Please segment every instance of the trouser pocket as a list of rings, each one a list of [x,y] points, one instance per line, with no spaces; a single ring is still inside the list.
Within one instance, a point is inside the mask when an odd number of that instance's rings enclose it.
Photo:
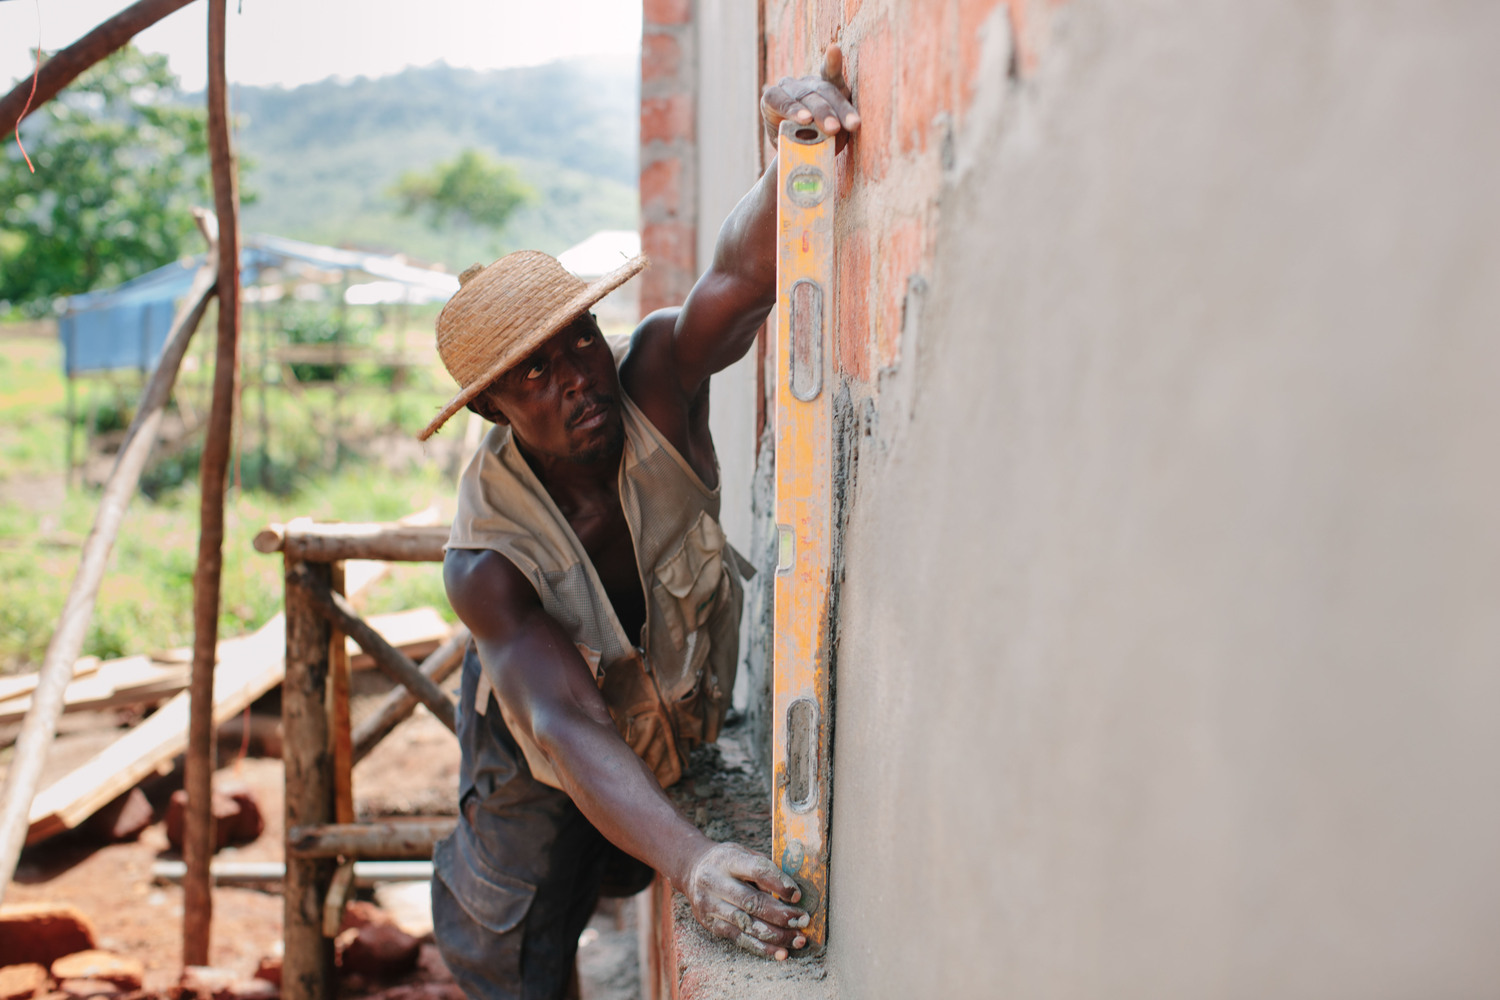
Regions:
[[[535,886],[492,867],[467,844],[461,830],[437,844],[434,852],[433,911],[435,938],[445,962],[468,997],[486,1000],[510,1000],[523,997],[522,954],[525,928],[524,923],[537,891]]]

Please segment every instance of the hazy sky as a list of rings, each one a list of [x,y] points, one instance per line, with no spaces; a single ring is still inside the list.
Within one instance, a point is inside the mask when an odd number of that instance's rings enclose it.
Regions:
[[[438,61],[478,69],[537,64],[568,56],[639,51],[641,0],[406,0],[229,0],[227,69],[231,81],[257,85],[280,84],[292,86],[333,76],[378,76]],[[39,15],[42,46],[47,52],[61,48],[128,5],[131,0],[0,0],[0,87],[32,71],[30,51],[37,45]],[[187,90],[204,87],[207,0],[197,0],[137,36],[136,43],[145,50],[166,53]]]

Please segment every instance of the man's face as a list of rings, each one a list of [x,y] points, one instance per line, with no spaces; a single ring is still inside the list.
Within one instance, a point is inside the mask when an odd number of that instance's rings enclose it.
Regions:
[[[481,396],[488,410],[510,426],[523,448],[531,454],[589,465],[618,455],[624,436],[620,385],[612,354],[591,315],[586,313],[555,334],[491,385]]]

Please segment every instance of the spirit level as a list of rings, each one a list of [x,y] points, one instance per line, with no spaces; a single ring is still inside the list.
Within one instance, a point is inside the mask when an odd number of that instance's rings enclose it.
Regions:
[[[802,889],[801,903],[813,918],[807,933],[811,947],[822,947],[827,937],[829,746],[828,598],[831,542],[831,339],[833,255],[834,141],[820,129],[782,122],[779,138],[775,413],[778,558],[774,587],[773,698],[773,856]]]

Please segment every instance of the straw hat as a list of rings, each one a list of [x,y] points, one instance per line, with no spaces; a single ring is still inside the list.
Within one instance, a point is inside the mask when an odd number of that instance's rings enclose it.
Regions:
[[[485,267],[471,267],[460,276],[461,287],[440,312],[436,326],[436,344],[443,362],[461,389],[417,437],[424,441],[502,374],[616,288],[650,264],[643,254],[589,284],[565,269],[554,257],[538,251],[517,251]]]

